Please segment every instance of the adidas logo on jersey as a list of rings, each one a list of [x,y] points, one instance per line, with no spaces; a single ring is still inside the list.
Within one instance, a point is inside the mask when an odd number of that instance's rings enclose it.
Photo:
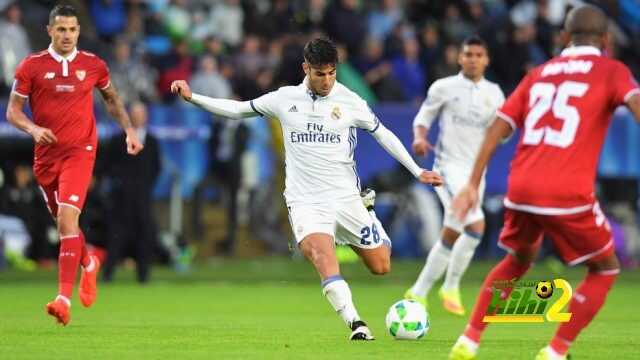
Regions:
[[[298,112],[297,108],[294,104],[288,111],[289,112]]]

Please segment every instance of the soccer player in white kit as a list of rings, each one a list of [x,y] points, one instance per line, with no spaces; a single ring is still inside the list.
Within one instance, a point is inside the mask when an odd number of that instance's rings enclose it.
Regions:
[[[335,242],[349,244],[373,273],[381,275],[390,271],[391,242],[373,212],[367,210],[360,195],[360,185],[353,157],[356,144],[356,127],[370,132],[383,148],[407,168],[419,181],[436,186],[442,184],[442,179],[437,173],[419,168],[398,138],[383,125],[360,97],[336,81],[337,49],[331,41],[324,39],[314,39],[305,45],[302,67],[306,76],[303,82],[296,86],[285,86],[251,101],[244,102],[222,99],[215,99],[192,93],[187,83],[181,79],[172,83],[171,90],[187,101],[225,118],[234,119],[259,115],[280,120],[284,138],[286,179],[284,195],[289,212],[289,219],[300,250],[314,266],[320,275],[323,294],[351,330],[350,340],[374,340],[370,330],[360,317],[353,303],[350,288],[341,276],[335,253]]]
[[[435,189],[445,210],[443,229],[441,238],[430,251],[425,265],[414,285],[405,294],[405,298],[416,300],[426,305],[426,298],[433,285],[446,272],[445,280],[439,292],[445,310],[457,315],[464,315],[465,311],[460,299],[459,285],[462,276],[466,270],[480,241],[485,228],[484,215],[479,205],[470,212],[462,223],[456,219],[450,208],[453,197],[458,193],[468,179],[486,130],[494,116],[496,111],[504,102],[504,96],[498,85],[485,79],[484,72],[489,63],[489,58],[486,44],[480,37],[474,36],[465,40],[462,44],[458,61],[462,68],[459,74],[437,80],[430,87],[426,98],[414,120],[414,135],[413,150],[417,155],[425,156],[432,147],[426,138],[431,124],[439,115],[440,123],[440,134],[435,150],[434,169],[446,179],[446,185]],[[480,200],[484,190],[484,178],[480,188]]]

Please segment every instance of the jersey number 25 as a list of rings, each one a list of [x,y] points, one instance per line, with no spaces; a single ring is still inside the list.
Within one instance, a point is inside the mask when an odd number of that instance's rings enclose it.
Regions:
[[[575,138],[580,121],[580,115],[576,107],[569,105],[568,102],[571,97],[581,97],[587,92],[589,85],[584,83],[571,81],[566,81],[561,83],[558,87],[551,83],[536,83],[530,88],[529,105],[531,108],[525,122],[523,140],[523,144],[530,145],[539,145],[543,140],[545,144],[562,148],[566,148],[572,144]],[[555,118],[564,121],[561,130],[556,130],[548,126],[535,128],[538,122],[550,109]]]

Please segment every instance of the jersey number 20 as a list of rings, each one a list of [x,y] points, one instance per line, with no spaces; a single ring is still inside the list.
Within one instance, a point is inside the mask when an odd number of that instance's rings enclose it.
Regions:
[[[580,121],[580,115],[576,107],[569,105],[568,102],[571,97],[581,97],[587,92],[589,85],[584,83],[571,81],[565,81],[557,87],[551,83],[536,83],[530,88],[529,105],[531,109],[525,121],[525,129],[523,139],[523,144],[530,145],[539,145],[543,140],[545,144],[562,148],[565,148],[571,145],[575,139],[576,134]],[[556,130],[548,126],[535,128],[538,122],[550,109],[555,118],[564,121],[561,130]]]

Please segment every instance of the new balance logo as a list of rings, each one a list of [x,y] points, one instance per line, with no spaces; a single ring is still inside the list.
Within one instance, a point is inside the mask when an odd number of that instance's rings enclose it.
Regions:
[[[288,111],[289,112],[298,112],[297,108],[294,104]]]
[[[53,72],[48,72],[44,75],[44,79],[53,79],[55,77],[55,73]]]

